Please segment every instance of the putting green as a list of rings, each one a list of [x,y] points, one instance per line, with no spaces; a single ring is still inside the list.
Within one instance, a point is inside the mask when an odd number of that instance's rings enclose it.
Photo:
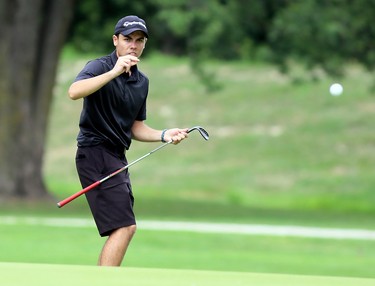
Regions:
[[[0,284],[8,286],[36,286],[67,285],[71,286],[78,285],[83,286],[88,285],[92,286],[131,285],[141,286],[146,285],[159,286],[208,286],[212,285],[219,286],[259,285],[266,286],[330,286],[334,285],[347,286],[371,286],[375,285],[375,279],[335,277],[310,276],[269,274],[231,272],[223,272],[188,270],[155,269],[135,268],[129,268],[123,267],[119,268],[88,266],[56,265],[44,264],[8,263],[0,263]]]

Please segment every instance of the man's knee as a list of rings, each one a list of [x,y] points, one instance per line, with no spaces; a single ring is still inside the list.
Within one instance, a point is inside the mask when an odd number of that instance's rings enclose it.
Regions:
[[[129,235],[133,236],[136,232],[137,228],[137,227],[136,225],[133,225],[126,227]]]
[[[124,240],[129,242],[131,240],[135,233],[137,228],[136,225],[129,225],[131,226],[122,227],[117,229],[112,232],[109,236],[110,239],[121,240],[121,241]]]
[[[129,225],[131,226],[122,227],[116,230],[111,234],[114,235],[115,235],[131,237],[135,234],[137,228],[136,225]]]

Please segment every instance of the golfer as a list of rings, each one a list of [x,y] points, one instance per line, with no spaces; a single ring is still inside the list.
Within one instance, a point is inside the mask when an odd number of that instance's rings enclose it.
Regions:
[[[146,100],[148,95],[149,85],[148,79],[138,68],[137,64],[146,44],[149,34],[145,21],[137,16],[127,16],[117,21],[112,38],[115,49],[111,54],[88,62],[72,84],[68,92],[71,99],[75,100],[83,98],[83,107],[80,118],[77,140],[76,167],[83,188],[88,186],[127,164],[125,153],[130,147],[132,139],[144,142],[167,142],[172,140],[175,145],[187,137],[187,129],[176,128],[160,130],[154,129],[145,124],[146,116]],[[128,171],[127,170],[104,182],[98,187],[85,194],[99,232],[102,237],[108,236],[99,257],[98,265],[105,266],[120,266],[124,257],[129,244],[136,230],[136,222],[133,210],[134,200]]]

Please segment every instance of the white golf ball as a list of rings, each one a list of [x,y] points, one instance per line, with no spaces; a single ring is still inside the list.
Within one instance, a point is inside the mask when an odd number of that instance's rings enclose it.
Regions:
[[[337,96],[341,95],[343,91],[343,87],[342,85],[338,83],[335,83],[331,85],[329,90],[331,94],[331,95],[336,96]]]

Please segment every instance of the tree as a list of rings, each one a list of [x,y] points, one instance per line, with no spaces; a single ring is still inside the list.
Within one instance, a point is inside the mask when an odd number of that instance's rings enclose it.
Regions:
[[[0,195],[7,197],[40,198],[49,197],[42,178],[42,167],[48,116],[50,108],[59,54],[64,43],[71,17],[74,0],[55,1],[45,0],[0,0],[0,144]]]
[[[283,70],[288,71],[290,60],[305,64],[307,70],[313,71],[320,68],[333,76],[342,76],[346,72],[342,67],[349,62],[356,62],[371,71],[375,71],[375,52],[374,45],[375,29],[372,23],[375,10],[375,0],[358,0],[353,2],[349,0],[308,0],[304,1],[293,1],[284,9],[279,12],[272,25],[269,37],[271,46],[275,56],[275,60]]]

